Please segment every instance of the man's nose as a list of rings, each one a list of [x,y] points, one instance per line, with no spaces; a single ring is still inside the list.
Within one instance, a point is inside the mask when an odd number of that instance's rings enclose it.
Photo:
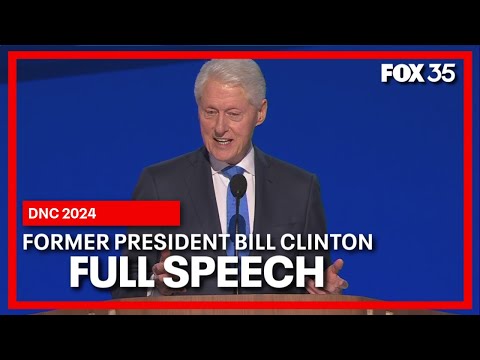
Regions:
[[[219,112],[215,126],[215,135],[218,136],[223,136],[228,130],[228,122],[224,114],[220,113]]]

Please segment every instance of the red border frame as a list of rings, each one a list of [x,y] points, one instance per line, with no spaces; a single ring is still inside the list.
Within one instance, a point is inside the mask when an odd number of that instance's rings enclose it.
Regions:
[[[473,236],[473,215],[472,211],[473,193],[473,135],[472,131],[473,123],[472,107],[473,95],[472,51],[8,51],[8,309],[14,309],[153,309],[473,309],[473,262],[472,258]],[[149,59],[153,60],[170,59],[180,60],[185,59],[207,60],[212,58],[292,59],[367,60],[417,60],[448,59],[463,60],[464,66],[464,145],[463,149],[464,157],[464,268],[463,301],[377,301],[319,302],[313,301],[303,302],[287,301],[283,302],[235,301],[228,302],[214,301],[200,301],[188,302],[184,301],[168,302],[90,301],[86,302],[72,301],[17,301],[16,255],[17,225],[17,137],[16,121],[17,117],[17,60],[83,60],[132,60]]]

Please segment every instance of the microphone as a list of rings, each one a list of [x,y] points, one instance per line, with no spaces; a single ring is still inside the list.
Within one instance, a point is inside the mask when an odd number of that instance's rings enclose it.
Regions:
[[[230,183],[230,189],[233,196],[235,197],[236,201],[235,226],[235,234],[239,234],[239,210],[240,202],[241,198],[245,195],[247,188],[247,182],[245,176],[241,174],[236,174],[231,178]],[[233,242],[235,250],[235,255],[238,259],[237,266],[237,270],[239,276],[239,264],[240,260],[238,257],[238,252],[235,239]],[[236,294],[240,293],[237,285]],[[249,221],[249,219],[245,219],[245,221]]]
[[[241,174],[235,174],[231,179],[230,186],[232,195],[238,200],[239,200],[243,197],[246,192],[247,186],[247,182],[245,176]]]

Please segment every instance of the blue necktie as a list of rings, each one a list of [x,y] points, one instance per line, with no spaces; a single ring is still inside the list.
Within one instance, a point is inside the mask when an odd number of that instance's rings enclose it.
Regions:
[[[236,225],[235,221],[236,213],[236,199],[231,192],[230,183],[227,190],[227,230],[230,235],[229,241],[227,241],[227,255],[231,256],[235,256],[235,249]],[[240,200],[238,223],[238,234],[246,234],[248,238],[250,231],[248,209],[247,196],[246,193]],[[243,174],[245,170],[238,166],[228,166],[221,171],[230,179],[237,174]],[[248,255],[249,251],[248,249],[238,251],[238,257]],[[240,265],[240,258],[239,263]]]

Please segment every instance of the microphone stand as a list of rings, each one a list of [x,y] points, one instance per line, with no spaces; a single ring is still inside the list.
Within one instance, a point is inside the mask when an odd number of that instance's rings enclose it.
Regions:
[[[239,222],[240,202],[241,198],[245,195],[247,186],[247,182],[245,177],[241,174],[237,174],[231,178],[229,187],[232,194],[235,198],[236,205],[235,220],[235,230],[234,249],[235,256],[237,257],[237,289],[233,292],[239,295],[240,289],[240,285],[239,285],[241,277],[240,276],[241,268],[240,263],[239,254],[236,241],[239,233]],[[249,221],[246,218],[245,221]]]
[[[239,292],[240,274],[240,260],[238,252],[236,240],[237,240],[237,236],[239,232],[239,212],[240,200],[240,196],[236,195],[238,196],[235,196],[236,200],[236,204],[235,225],[235,230],[236,238],[234,239],[234,243],[235,255],[237,258],[237,284],[236,293],[238,296]]]

